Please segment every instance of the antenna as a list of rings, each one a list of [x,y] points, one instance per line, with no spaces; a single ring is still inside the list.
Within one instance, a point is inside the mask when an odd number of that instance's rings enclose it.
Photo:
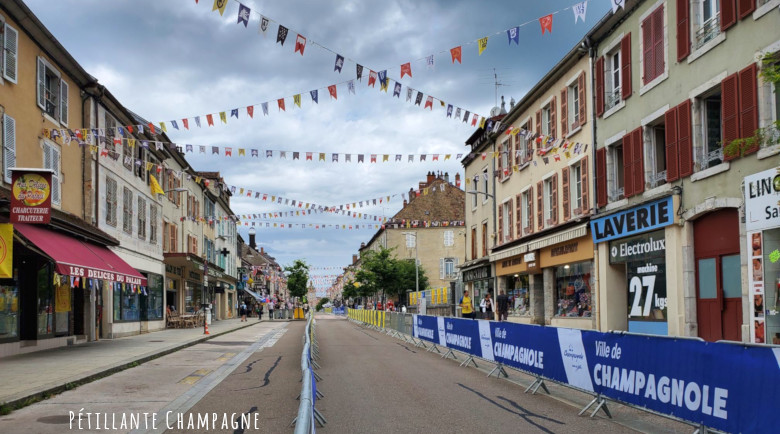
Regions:
[[[497,73],[496,68],[493,68],[494,81],[495,93],[495,105],[497,108],[498,104],[498,88],[502,86],[506,87],[511,86],[511,85],[500,82]]]

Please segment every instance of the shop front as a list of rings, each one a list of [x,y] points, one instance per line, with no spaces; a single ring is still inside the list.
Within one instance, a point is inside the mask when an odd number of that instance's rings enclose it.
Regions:
[[[746,244],[747,260],[747,275],[749,284],[748,299],[750,318],[750,341],[754,343],[780,345],[780,167],[749,176],[744,179]]]
[[[504,291],[509,298],[508,321],[530,324],[544,324],[544,297],[541,282],[538,251],[531,251],[504,258],[496,261],[496,273],[499,291]]]
[[[181,299],[182,295],[181,290],[184,284],[184,274],[183,267],[166,264],[165,267],[165,303],[167,308],[173,311],[180,312],[182,304]]]
[[[622,330],[631,332],[658,335],[677,334],[678,330],[670,331],[670,318],[680,313],[679,307],[675,307],[675,312],[670,312],[670,305],[667,300],[682,298],[675,272],[675,265],[669,266],[679,252],[667,252],[666,246],[675,222],[675,202],[679,201],[678,196],[668,196],[627,209],[591,220],[592,241],[598,245],[598,271],[599,290],[598,310],[600,314],[598,325],[601,330]]]
[[[202,308],[203,300],[210,300],[205,295],[210,292],[205,289],[208,282],[204,279],[203,268],[203,260],[198,256],[186,253],[167,253],[163,255],[166,268],[166,275],[168,282],[166,287],[167,294],[177,293],[175,301],[167,300],[168,305],[175,305],[177,311],[183,314],[191,314],[197,312]],[[181,282],[178,284],[170,284],[171,280]]]
[[[545,322],[553,326],[583,329],[592,329],[596,327],[593,317],[594,284],[593,243],[584,226],[579,231],[585,229],[584,235],[555,244],[549,245],[540,249],[539,260],[544,278]]]
[[[490,264],[483,260],[475,264],[465,267],[461,269],[464,285],[464,289],[469,291],[470,296],[476,310],[478,309],[479,303],[489,292],[494,300],[496,295],[493,290],[493,282],[491,268]],[[455,294],[455,303],[459,302],[463,294]]]

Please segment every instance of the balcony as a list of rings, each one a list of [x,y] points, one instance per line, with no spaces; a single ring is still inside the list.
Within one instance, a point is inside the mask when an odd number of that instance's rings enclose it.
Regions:
[[[720,34],[720,15],[719,13],[714,16],[703,23],[699,29],[695,32],[693,43],[693,51],[698,50],[708,42],[716,37]]]
[[[621,100],[621,88],[617,87],[613,92],[608,92],[610,91],[605,92],[605,111],[609,110],[619,104]]]

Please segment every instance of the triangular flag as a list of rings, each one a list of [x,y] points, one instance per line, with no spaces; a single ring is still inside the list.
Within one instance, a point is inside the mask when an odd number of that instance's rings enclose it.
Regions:
[[[622,8],[624,9],[625,4],[625,0],[611,0],[611,3],[613,14],[617,13],[618,8]]]
[[[400,98],[401,88],[402,90],[402,85],[398,82],[396,82],[394,88],[393,96],[396,97]]]
[[[508,42],[509,46],[514,41],[518,46],[519,44],[519,26],[515,27],[507,30]]]
[[[246,111],[247,109],[247,113],[250,118],[253,118],[253,106],[247,106]]]
[[[219,113],[221,121],[224,123],[226,123],[226,111],[225,113],[224,111]]]
[[[478,40],[478,53],[480,56],[485,49],[486,49],[488,41],[488,37],[485,37]]]
[[[281,98],[277,100],[279,110],[284,111],[285,111],[285,105],[284,98]]]
[[[415,101],[415,105],[419,105],[418,106],[421,104],[423,96],[422,92],[418,91],[416,97]]]
[[[433,103],[433,98],[432,96],[428,96],[426,100],[426,102],[424,108],[428,108],[430,107],[432,111]]]
[[[213,116],[212,114],[208,114],[207,116],[206,114],[207,122],[208,126],[212,126],[214,125],[213,120]]]
[[[574,13],[575,25],[577,22],[578,18],[581,18],[584,24],[586,17],[587,1],[583,1],[583,2],[577,4],[572,7],[573,13]]]
[[[188,120],[189,119],[185,118],[183,120],[182,118],[182,123],[185,129],[189,130]]]
[[[318,90],[314,90],[310,91],[310,94],[313,102],[318,103]]]
[[[227,0],[214,0],[213,8],[212,11],[218,10],[221,16],[222,16],[225,10],[227,4]]]
[[[333,99],[337,99],[337,90],[336,85],[329,85],[328,88],[329,93]]]
[[[264,102],[260,104],[264,115],[268,115],[269,110],[268,103],[269,102]]]
[[[235,118],[238,119],[238,110],[236,107],[235,109],[231,109],[231,113],[230,116]]]
[[[409,62],[402,65],[401,66],[401,78],[403,79],[405,74],[410,75],[408,76],[412,77],[411,69],[411,65]]]
[[[354,94],[355,94],[355,85],[354,80],[349,80],[347,83],[349,93]]]
[[[338,54],[337,53],[334,67],[334,71],[338,71],[341,74],[342,70],[344,62],[344,57]]]
[[[298,33],[296,40],[295,48],[294,52],[296,52],[300,51],[300,52],[303,57],[305,47],[306,45],[306,38],[299,34]]]
[[[282,47],[286,39],[288,33],[288,29],[285,27],[281,25],[279,25],[278,33],[276,43],[281,43]]]
[[[382,70],[384,71],[379,71],[378,74],[380,85],[380,90],[382,90],[387,91],[388,85],[387,70]]]
[[[370,71],[369,75],[368,86],[370,86],[374,87],[376,82],[377,77],[377,73],[374,71]]]
[[[426,57],[426,65],[427,65],[429,69],[434,69],[435,65],[434,55],[432,54]],[[411,77],[411,72],[410,75]]]
[[[301,95],[299,94],[297,94],[293,96],[294,100],[294,104],[298,106],[300,109],[301,105]]]
[[[356,77],[358,81],[362,81],[363,66],[359,64],[357,64],[356,67]]]
[[[454,64],[456,60],[460,63],[462,64],[462,48],[463,47],[459,46],[451,49],[450,51],[452,59],[452,63]]]
[[[553,16],[554,15],[550,14],[549,15],[539,18],[540,26],[541,26],[542,34],[544,34],[547,30],[550,34],[552,31],[552,26]]]
[[[239,4],[238,19],[237,24],[244,23],[245,27],[246,28],[248,24],[250,13],[250,8],[240,3]]]

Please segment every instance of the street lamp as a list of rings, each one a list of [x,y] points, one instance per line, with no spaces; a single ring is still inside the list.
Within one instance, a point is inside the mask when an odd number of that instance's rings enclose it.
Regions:
[[[414,236],[415,242],[414,246],[415,248],[415,267],[416,277],[416,292],[419,292],[419,276],[418,259],[417,236],[417,232],[415,231],[413,232],[401,232],[405,235],[410,235]]]
[[[488,197],[495,199],[495,196],[489,193],[476,190],[472,190],[470,191],[466,191],[466,193],[478,195],[476,194],[483,194],[487,196]]]

